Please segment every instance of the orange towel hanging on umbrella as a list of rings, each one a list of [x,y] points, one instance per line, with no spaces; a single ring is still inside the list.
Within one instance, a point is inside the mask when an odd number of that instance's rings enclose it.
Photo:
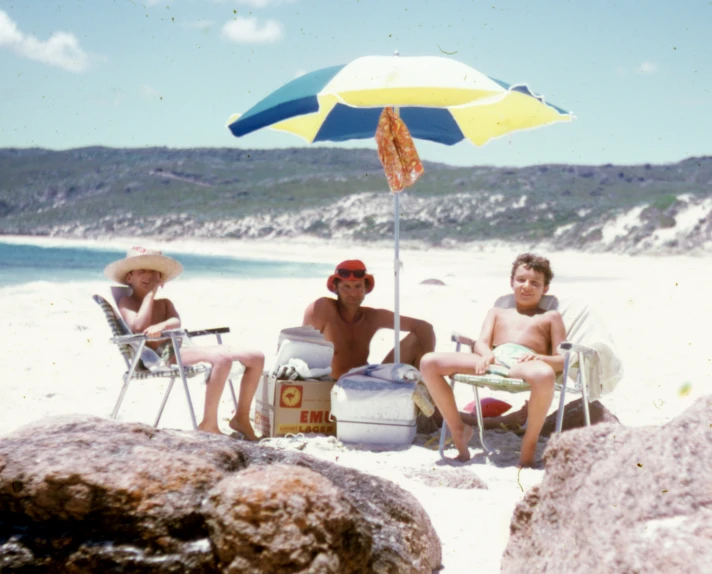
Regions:
[[[390,188],[393,193],[398,193],[406,187],[413,185],[422,174],[424,170],[411,136],[405,124],[395,112],[392,107],[385,107],[380,116],[375,136],[378,147],[378,154],[383,167]]]

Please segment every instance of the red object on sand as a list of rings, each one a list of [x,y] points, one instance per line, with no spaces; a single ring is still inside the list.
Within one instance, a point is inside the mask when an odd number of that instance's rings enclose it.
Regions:
[[[500,416],[512,408],[511,405],[503,401],[489,397],[481,399],[482,413],[484,418]],[[476,415],[476,401],[472,401],[465,406],[463,410],[473,415]]]

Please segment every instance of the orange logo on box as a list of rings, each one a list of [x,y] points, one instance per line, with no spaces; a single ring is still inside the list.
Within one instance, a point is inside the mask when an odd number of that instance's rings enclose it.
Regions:
[[[282,388],[280,396],[280,406],[288,408],[300,408],[302,404],[303,391],[303,387],[299,385],[289,385]]]

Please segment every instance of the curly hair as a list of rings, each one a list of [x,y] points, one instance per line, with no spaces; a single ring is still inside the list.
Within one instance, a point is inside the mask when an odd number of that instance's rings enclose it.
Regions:
[[[512,265],[510,280],[511,282],[514,278],[515,272],[520,265],[523,265],[527,268],[543,274],[545,285],[549,285],[554,276],[549,260],[541,256],[530,253],[524,253],[518,255]]]

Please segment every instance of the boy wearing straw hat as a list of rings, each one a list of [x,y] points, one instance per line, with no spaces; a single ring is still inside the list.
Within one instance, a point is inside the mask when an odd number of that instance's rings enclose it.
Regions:
[[[346,260],[337,265],[334,273],[327,279],[327,289],[337,295],[336,299],[325,297],[320,298],[310,304],[305,311],[303,324],[312,326],[322,332],[326,340],[334,343],[334,354],[332,362],[332,377],[336,379],[349,370],[367,364],[370,350],[370,344],[377,331],[382,328],[394,329],[394,312],[387,310],[362,306],[365,296],[372,291],[375,285],[375,278],[367,272],[365,264],[359,260]],[[432,352],[435,347],[435,334],[431,324],[423,320],[401,316],[400,321],[401,330],[410,333],[400,342],[400,359],[402,363],[409,364],[419,368],[420,359],[425,353]],[[381,362],[386,363],[393,363],[394,353],[392,350]]]
[[[158,290],[181,273],[183,268],[179,262],[157,251],[140,247],[132,247],[125,258],[109,264],[103,271],[108,278],[131,287],[133,292],[128,296],[122,297],[118,304],[121,315],[133,333],[143,333],[150,337],[159,337],[163,331],[181,327],[180,317],[172,302],[165,298],[157,298]],[[207,385],[203,420],[199,425],[199,430],[221,434],[218,424],[218,405],[234,361],[239,361],[246,368],[241,380],[237,411],[229,424],[230,428],[242,434],[249,440],[258,440],[249,419],[249,411],[264,365],[264,354],[257,350],[219,345],[211,346],[183,346],[180,350],[180,357],[185,366],[205,361],[212,366]],[[157,351],[168,365],[175,362],[172,346],[164,341],[148,341],[146,345]]]

